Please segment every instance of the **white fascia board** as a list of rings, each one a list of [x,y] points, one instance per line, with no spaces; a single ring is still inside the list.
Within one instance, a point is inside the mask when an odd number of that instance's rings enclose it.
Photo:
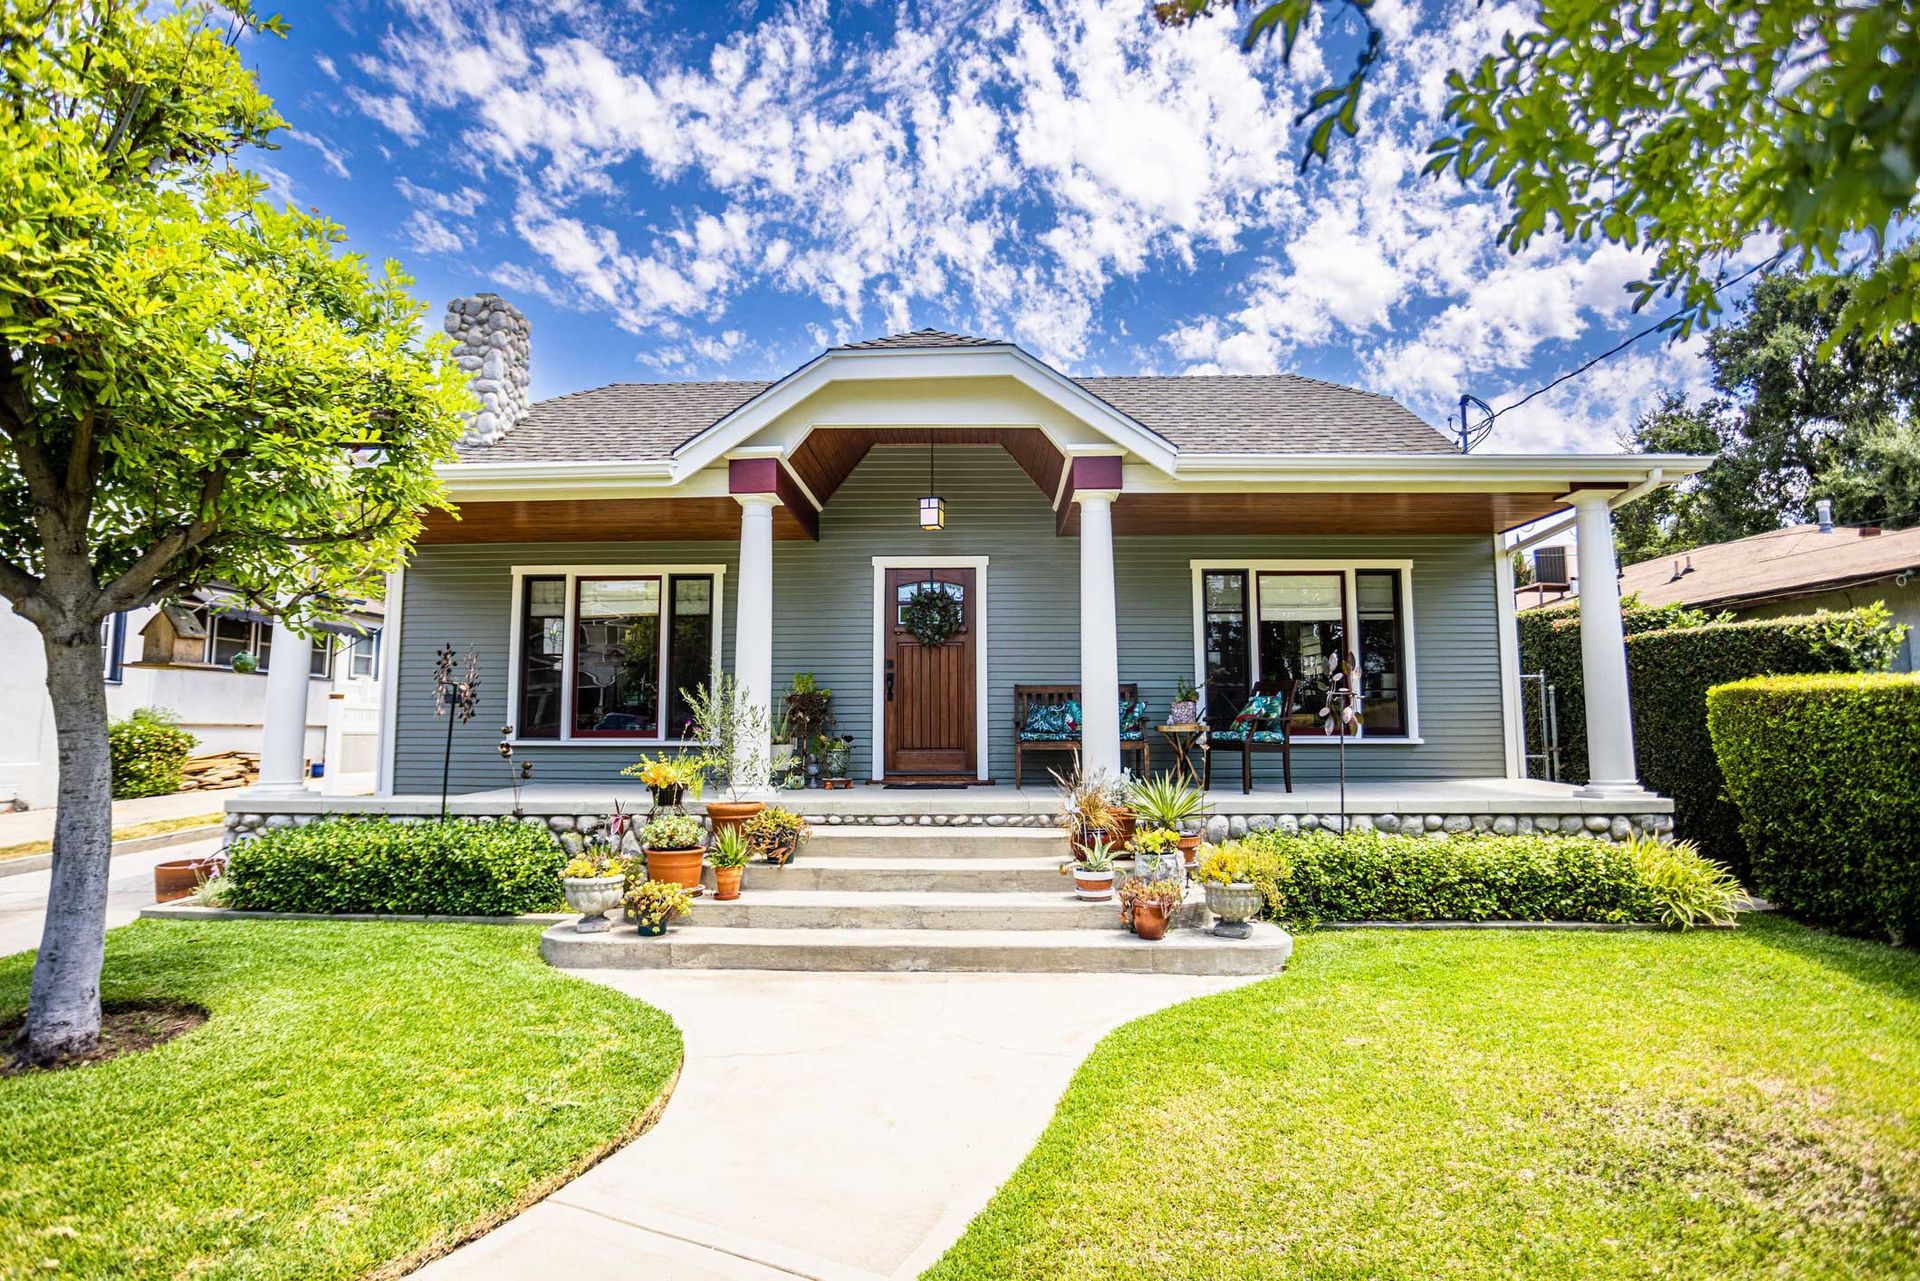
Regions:
[[[669,460],[620,461],[596,460],[525,463],[456,463],[435,468],[447,495],[457,501],[550,500],[577,498],[658,497],[706,497],[727,493],[726,477],[690,477],[684,482],[677,480]]]
[[[1640,485],[1655,477],[1670,483],[1705,469],[1713,458],[1693,455],[1546,455],[1342,454],[1180,455],[1170,484],[1143,468],[1126,467],[1125,482],[1127,491],[1268,492],[1323,490],[1332,487],[1359,491],[1514,492],[1564,493],[1578,485],[1605,484]]]

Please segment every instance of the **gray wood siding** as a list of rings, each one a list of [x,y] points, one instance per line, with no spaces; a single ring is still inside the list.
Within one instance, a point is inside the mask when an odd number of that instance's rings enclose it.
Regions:
[[[921,446],[887,446],[872,450],[826,506],[819,543],[776,542],[773,661],[776,690],[803,670],[831,689],[840,730],[853,735],[855,778],[871,777],[874,614],[872,557],[987,557],[989,760],[996,780],[1011,780],[1013,685],[1078,680],[1078,541],[1056,537],[1048,498],[997,447],[941,447],[935,487],[948,499],[948,529],[932,534],[918,528],[917,498],[926,490],[927,453]],[[1495,586],[1490,539],[1451,537],[1168,537],[1116,540],[1120,679],[1139,683],[1155,720],[1163,718],[1176,676],[1193,670],[1192,559],[1387,558],[1411,560],[1421,745],[1369,745],[1348,750],[1349,777],[1360,779],[1496,776],[1504,772]],[[734,542],[440,546],[419,549],[406,574],[395,790],[421,793],[437,789],[445,723],[432,714],[432,656],[442,642],[481,648],[482,711],[456,732],[452,784],[456,791],[501,787],[508,779],[494,747],[505,720],[511,569],[515,564],[725,563],[723,662],[730,666],[737,604],[737,546]],[[535,783],[612,783],[641,747],[532,746],[519,749],[535,766]],[[1337,774],[1334,750],[1315,746],[1295,750],[1295,779],[1328,780]],[[1278,783],[1278,762],[1260,757],[1256,777]],[[1157,735],[1151,735],[1156,769],[1171,760]],[[1226,783],[1237,779],[1237,758],[1222,757]]]

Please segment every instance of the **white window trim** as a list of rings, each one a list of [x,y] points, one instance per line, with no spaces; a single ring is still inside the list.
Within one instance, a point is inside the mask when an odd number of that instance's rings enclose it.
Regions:
[[[669,577],[710,575],[714,578],[713,620],[709,682],[722,671],[722,638],[724,630],[724,564],[578,565],[512,566],[511,589],[507,715],[516,732],[507,739],[514,745],[587,748],[682,747],[699,745],[696,740],[662,737],[595,736],[582,738],[572,737],[573,670],[576,638],[577,579],[584,578],[660,577],[661,581],[660,688],[664,705],[667,695],[668,636],[671,619]],[[522,619],[525,593],[523,579],[530,577],[564,577],[565,593],[560,732],[558,738],[531,738],[519,734]],[[666,707],[661,706],[662,734],[666,731]]]
[[[873,556],[873,672],[870,776],[876,784],[885,780],[885,693],[884,688],[885,628],[892,606],[885,592],[886,572],[891,569],[973,569],[976,574],[973,609],[975,648],[976,779],[984,783],[991,779],[988,713],[988,572],[989,558],[984,556],[904,557]]]
[[[1356,571],[1382,570],[1398,572],[1404,631],[1404,693],[1407,709],[1407,733],[1400,735],[1363,735],[1346,739],[1347,746],[1388,745],[1421,745],[1417,692],[1413,579],[1413,562],[1409,559],[1312,559],[1246,560],[1208,558],[1191,560],[1193,624],[1194,681],[1204,693],[1206,685],[1204,574],[1211,571],[1245,572],[1248,576],[1248,614],[1250,629],[1258,629],[1258,574],[1262,572],[1338,572],[1344,576],[1345,625],[1348,638],[1358,638],[1358,600],[1354,575]],[[1315,732],[1290,735],[1290,744],[1296,747],[1322,745],[1337,748],[1340,739]],[[1256,685],[1260,679],[1258,635],[1248,635],[1250,676]]]

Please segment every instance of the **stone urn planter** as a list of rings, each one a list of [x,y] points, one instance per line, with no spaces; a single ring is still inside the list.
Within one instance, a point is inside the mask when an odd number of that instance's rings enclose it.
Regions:
[[[165,903],[194,895],[209,880],[220,873],[222,860],[215,858],[195,858],[165,861],[157,865],[154,872],[156,902]]]
[[[716,834],[723,830],[737,828],[765,808],[764,803],[757,801],[736,802],[732,801],[709,801],[706,806],[707,815]]]
[[[1250,882],[1210,883],[1205,884],[1206,907],[1219,919],[1211,931],[1215,936],[1246,940],[1251,934],[1250,918],[1260,910],[1263,900],[1258,887]]]
[[[600,877],[578,878],[563,878],[563,888],[569,909],[583,914],[575,926],[576,932],[587,933],[607,932],[613,924],[605,913],[621,905],[625,879],[622,874]]]
[[[670,882],[680,885],[691,895],[703,894],[702,876],[705,853],[700,847],[681,850],[661,850],[648,847],[644,851],[647,879]]]
[[[1131,920],[1133,930],[1142,940],[1155,941],[1164,939],[1169,924],[1169,915],[1166,908],[1157,904],[1142,903],[1133,908]]]
[[[1076,897],[1084,901],[1101,902],[1111,900],[1115,874],[1111,868],[1101,871],[1090,870],[1080,865],[1075,865],[1072,869]]]

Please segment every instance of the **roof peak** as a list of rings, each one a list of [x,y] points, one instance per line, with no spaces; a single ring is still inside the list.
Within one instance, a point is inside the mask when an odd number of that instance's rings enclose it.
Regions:
[[[842,344],[831,350],[865,350],[899,348],[935,348],[1005,346],[1005,341],[997,339],[986,339],[930,328],[917,329],[876,338]]]

